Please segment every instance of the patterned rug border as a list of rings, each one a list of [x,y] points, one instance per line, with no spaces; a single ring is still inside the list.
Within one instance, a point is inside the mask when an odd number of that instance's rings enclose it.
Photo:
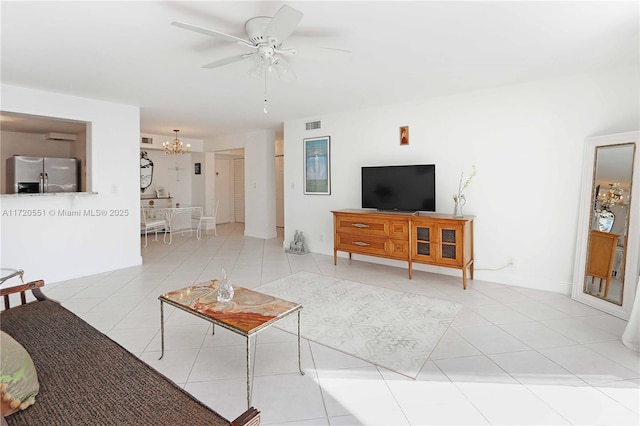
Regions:
[[[432,352],[446,332],[462,307],[459,303],[367,284],[342,278],[305,272],[298,273],[255,287],[256,291],[302,304],[301,317],[301,337],[313,342],[410,378],[415,379],[429,359]],[[286,319],[273,326],[297,336],[297,320]],[[379,311],[367,312],[376,303],[384,303],[388,314],[394,318],[382,321]],[[339,318],[346,313],[338,307],[345,304],[350,309],[356,309],[344,318]],[[290,294],[301,289],[296,284],[309,284],[304,290],[305,295]],[[421,341],[416,349],[416,339]],[[331,313],[331,308],[337,309]]]

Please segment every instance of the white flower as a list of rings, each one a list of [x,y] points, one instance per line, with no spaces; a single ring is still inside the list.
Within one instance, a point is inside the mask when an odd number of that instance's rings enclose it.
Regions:
[[[455,196],[454,194],[454,200],[458,201],[461,200],[465,200],[463,191],[471,184],[473,177],[475,177],[476,173],[476,166],[472,164],[472,170],[469,176],[466,181],[465,180],[463,185],[464,176],[464,172],[461,172],[459,183],[458,192]]]

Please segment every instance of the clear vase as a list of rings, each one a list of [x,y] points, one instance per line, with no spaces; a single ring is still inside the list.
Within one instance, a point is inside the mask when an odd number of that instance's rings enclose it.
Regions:
[[[466,201],[464,197],[465,196],[455,196],[453,197],[454,201],[454,207],[453,216],[456,217],[463,217],[463,215],[462,208]]]
[[[227,302],[233,299],[234,294],[234,290],[232,286],[229,281],[227,273],[225,269],[226,268],[222,268],[221,274],[221,278],[220,280],[216,297],[218,302]]]

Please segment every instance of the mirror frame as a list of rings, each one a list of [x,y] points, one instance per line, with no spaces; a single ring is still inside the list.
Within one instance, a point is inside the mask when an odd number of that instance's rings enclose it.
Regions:
[[[572,295],[573,299],[626,320],[629,318],[634,302],[640,267],[640,141],[640,133],[638,131],[586,138],[583,159],[583,170],[578,215],[576,253]],[[618,305],[585,293],[584,286],[586,262],[589,234],[591,223],[592,195],[595,172],[594,168],[597,148],[635,142],[630,208],[629,213],[629,224],[627,235],[626,253],[622,305]]]
[[[140,151],[140,189],[142,193],[148,188],[150,187],[153,181],[153,174],[154,164],[152,160],[148,158],[148,154],[147,151]],[[142,181],[143,180],[143,171],[147,171],[145,170],[149,170],[148,177],[149,175],[149,183],[145,186]],[[147,173],[144,174],[147,175]]]

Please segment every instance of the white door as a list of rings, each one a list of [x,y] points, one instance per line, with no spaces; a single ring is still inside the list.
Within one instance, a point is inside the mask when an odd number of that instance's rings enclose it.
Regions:
[[[276,173],[276,227],[284,227],[284,171],[283,173],[284,165],[284,156],[280,155],[275,157]]]
[[[235,216],[235,222],[245,223],[245,198],[244,175],[244,159],[234,159],[234,194]]]
[[[233,182],[232,167],[231,160],[227,159],[221,159],[215,158],[215,197],[220,201],[218,209],[216,223],[228,223],[234,221],[233,215],[234,207],[233,193],[232,188]]]

